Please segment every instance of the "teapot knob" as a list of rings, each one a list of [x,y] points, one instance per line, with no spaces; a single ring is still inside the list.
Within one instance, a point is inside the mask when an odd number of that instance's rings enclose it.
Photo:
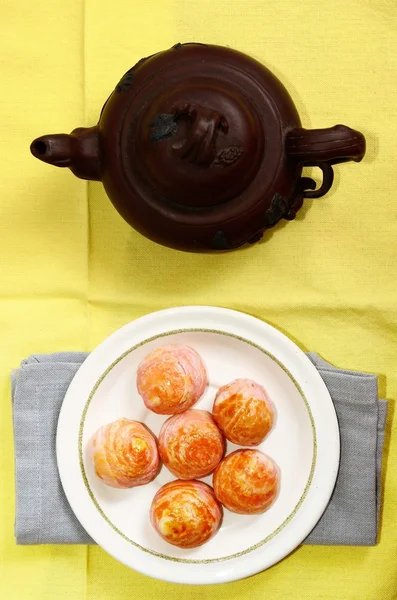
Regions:
[[[216,150],[215,141],[219,130],[221,130],[226,134],[229,128],[226,118],[216,110],[193,104],[184,103],[176,105],[173,109],[173,112],[175,121],[186,116],[189,122],[189,128],[185,139],[174,144],[172,147],[175,156],[193,163],[205,166],[210,165],[214,160],[216,156]]]

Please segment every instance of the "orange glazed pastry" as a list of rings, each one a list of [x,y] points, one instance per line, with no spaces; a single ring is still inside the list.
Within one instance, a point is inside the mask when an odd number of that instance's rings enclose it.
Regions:
[[[203,395],[208,383],[206,368],[201,358],[195,350],[183,345],[167,345],[156,350],[145,357],[138,367],[137,380],[137,388],[147,408],[158,414],[173,414],[180,413],[189,408]]]
[[[216,499],[211,487],[200,481],[182,481],[178,480],[166,484],[157,492],[152,502],[150,513],[151,523],[160,536],[169,543],[182,548],[192,548],[202,545],[215,535],[220,526],[223,514],[222,507]]]
[[[167,419],[161,429],[159,437],[159,452],[164,465],[177,477],[181,479],[194,479],[203,477],[212,473],[219,463],[223,456],[225,448],[224,439],[214,420],[209,412],[198,410],[189,410],[181,414],[173,416]]]
[[[156,476],[159,470],[159,458],[156,440],[150,431],[141,423],[126,419],[120,419],[112,423],[105,425],[98,430],[90,440],[89,450],[93,461],[95,472],[104,483],[114,488],[129,488],[146,484]]]
[[[270,457],[257,450],[243,449],[234,452],[227,456],[220,464],[214,473],[213,480],[214,491],[217,498],[226,508],[233,512],[243,514],[253,514],[262,513],[268,509],[275,499],[278,491],[278,483],[279,475],[277,466]]]
[[[236,379],[236,380],[220,388],[216,395],[213,407],[213,415],[216,422],[228,440],[235,444],[245,446],[254,446],[260,444],[272,428],[274,421],[274,412],[272,404],[264,388],[250,379]]]

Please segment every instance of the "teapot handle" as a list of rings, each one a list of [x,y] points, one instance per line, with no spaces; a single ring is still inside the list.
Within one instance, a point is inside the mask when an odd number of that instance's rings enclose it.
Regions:
[[[365,153],[365,138],[361,133],[343,125],[337,125],[330,128],[309,130],[302,128],[296,128],[288,133],[286,139],[286,154],[292,159],[307,166],[317,166],[323,171],[323,182],[320,188],[316,189],[313,180],[306,178],[302,178],[302,188],[310,187],[304,190],[304,197],[311,198],[317,198],[324,195],[332,186],[334,176],[332,165],[352,160],[356,162],[361,161]]]

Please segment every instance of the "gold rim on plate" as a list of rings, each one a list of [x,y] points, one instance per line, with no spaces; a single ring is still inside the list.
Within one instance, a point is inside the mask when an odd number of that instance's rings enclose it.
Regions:
[[[205,564],[221,562],[237,558],[247,554],[261,547],[277,535],[293,518],[302,504],[308,492],[313,478],[317,456],[317,442],[315,425],[312,413],[308,402],[299,384],[284,365],[268,351],[251,341],[234,334],[218,330],[202,328],[189,328],[168,331],[155,335],[136,344],[123,353],[116,359],[111,364],[98,379],[91,391],[83,409],[79,427],[78,450],[80,467],[84,484],[94,505],[102,517],[113,530],[126,541],[142,551],[162,559],[179,563],[200,564]],[[105,378],[116,365],[133,351],[142,346],[157,339],[182,333],[211,333],[231,337],[245,343],[259,350],[270,358],[284,371],[293,383],[303,400],[309,416],[313,434],[313,456],[310,473],[304,490],[299,500],[293,510],[283,522],[271,533],[259,542],[242,551],[227,556],[210,559],[187,559],[171,556],[146,548],[128,537],[111,522],[98,503],[88,481],[83,458],[83,434],[86,415],[91,402],[98,388]]]

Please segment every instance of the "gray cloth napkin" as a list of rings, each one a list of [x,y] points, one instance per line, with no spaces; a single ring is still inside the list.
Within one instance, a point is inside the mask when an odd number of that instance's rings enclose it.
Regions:
[[[56,462],[55,443],[58,415],[68,386],[88,354],[77,352],[66,352],[47,355],[31,355],[12,375],[12,389],[16,486],[16,504],[15,535],[17,544],[90,544],[94,543],[77,520],[66,499],[60,481]],[[323,515],[304,543],[328,545],[376,545],[381,495],[380,478],[387,404],[385,400],[378,400],[376,375],[336,369],[311,352],[309,357],[320,373],[332,397],[339,421],[341,440],[341,457],[339,474],[333,495]]]

